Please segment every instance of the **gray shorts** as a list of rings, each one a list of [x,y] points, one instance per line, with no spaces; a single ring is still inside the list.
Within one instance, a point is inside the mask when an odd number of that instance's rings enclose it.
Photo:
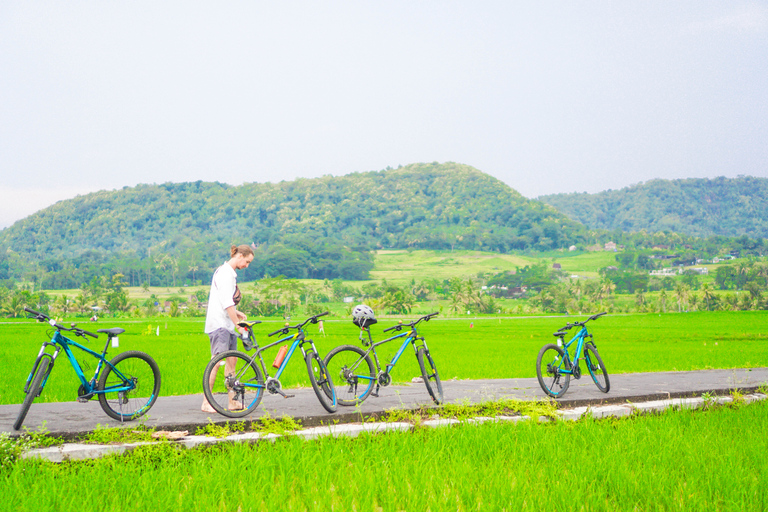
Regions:
[[[222,352],[229,350],[236,350],[237,346],[237,336],[226,329],[220,328],[209,334],[211,349],[211,355],[214,356]]]

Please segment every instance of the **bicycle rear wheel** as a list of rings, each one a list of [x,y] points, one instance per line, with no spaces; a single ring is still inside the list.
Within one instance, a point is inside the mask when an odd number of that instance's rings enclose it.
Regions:
[[[430,396],[436,404],[440,405],[443,401],[443,393],[442,384],[438,372],[429,352],[423,346],[418,348],[417,353],[417,358],[425,385]]]
[[[40,360],[27,392],[16,420],[13,426],[14,430],[18,430],[20,429],[32,403],[36,397],[40,394],[42,384],[49,372],[49,367],[52,362],[51,358],[46,354]]]
[[[306,354],[306,363],[311,384],[321,404],[327,411],[332,413],[336,411],[337,407],[337,403],[336,392],[330,375],[323,361],[315,352],[310,350]]]
[[[120,421],[133,420],[145,414],[154,404],[159,394],[161,383],[161,376],[157,364],[152,357],[145,353],[137,351],[129,351],[116,355],[104,369],[97,388],[100,406],[108,416]]]
[[[204,370],[203,383],[203,391],[208,402],[218,413],[231,418],[243,417],[251,413],[258,405],[263,397],[265,388],[264,379],[258,366],[253,359],[240,351],[227,351],[216,355],[208,364]],[[227,358],[235,358],[234,370],[230,375],[226,375],[226,362]],[[215,379],[211,383],[211,376],[217,367]],[[225,364],[220,367],[221,362]]]
[[[610,383],[607,371],[603,362],[595,346],[590,343],[585,345],[584,353],[589,372],[594,382],[600,391],[607,393],[610,389]]]
[[[561,373],[561,369],[567,369],[567,365],[563,349],[555,344],[546,344],[540,351],[537,358],[536,367],[538,381],[544,392],[548,395],[554,398],[558,398],[564,395],[569,386],[571,374]]]
[[[376,379],[375,365],[365,351],[358,347],[351,345],[345,345],[334,348],[326,355],[324,362],[328,370],[329,374],[333,376],[338,403],[343,406],[352,406],[363,402],[372,392]]]

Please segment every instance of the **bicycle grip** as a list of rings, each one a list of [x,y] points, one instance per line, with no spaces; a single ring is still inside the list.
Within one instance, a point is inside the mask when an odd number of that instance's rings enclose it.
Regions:
[[[383,332],[387,332],[392,330],[395,329],[400,330],[402,326],[402,322],[400,322],[400,323],[396,325],[383,330]]]

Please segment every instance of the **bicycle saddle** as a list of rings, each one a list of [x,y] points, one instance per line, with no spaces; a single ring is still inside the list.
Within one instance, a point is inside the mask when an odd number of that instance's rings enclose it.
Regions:
[[[244,327],[251,327],[257,324],[261,323],[261,321],[240,321],[238,324],[239,326]]]
[[[116,327],[115,328],[105,329],[100,329],[96,332],[101,333],[105,333],[110,337],[116,336],[120,334],[125,332],[125,329],[124,329]]]

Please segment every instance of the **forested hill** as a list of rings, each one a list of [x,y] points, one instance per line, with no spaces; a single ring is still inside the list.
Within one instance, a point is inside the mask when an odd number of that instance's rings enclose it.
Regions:
[[[176,284],[195,281],[226,259],[230,243],[253,243],[257,254],[245,278],[254,279],[267,276],[364,279],[372,265],[369,250],[381,248],[475,249],[497,251],[566,247],[584,235],[584,228],[541,202],[528,200],[502,182],[471,167],[454,163],[413,164],[402,168],[274,183],[251,183],[238,186],[206,182],[147,185],[93,193],[57,203],[0,231],[0,279],[33,279],[46,288],[78,287],[96,273],[122,272],[130,284]]]
[[[732,179],[721,177],[714,179],[654,180],[618,190],[610,190],[595,194],[577,193],[548,195],[537,198],[592,229],[622,230],[627,232],[645,230],[649,232],[670,231],[695,236],[705,237],[714,235],[735,236],[746,235],[752,238],[768,238],[768,178],[740,177]]]

